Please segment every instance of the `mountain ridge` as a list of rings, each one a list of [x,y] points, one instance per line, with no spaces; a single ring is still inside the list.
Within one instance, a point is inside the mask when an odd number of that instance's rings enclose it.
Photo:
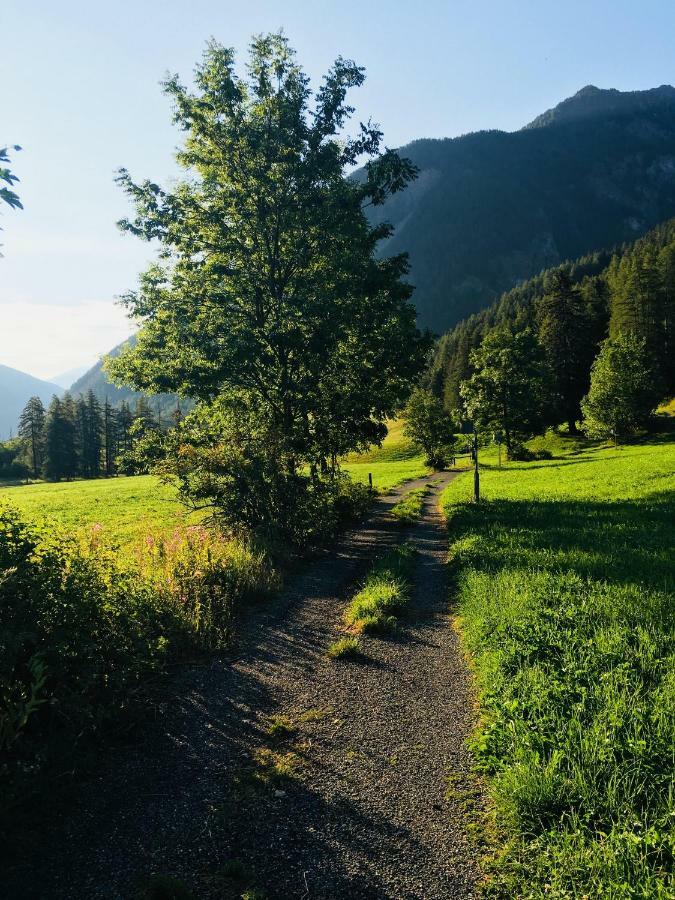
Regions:
[[[420,325],[440,333],[494,301],[500,294],[547,267],[636,238],[675,213],[675,88],[664,86],[641,92],[606,91],[588,86],[526,126],[513,132],[486,130],[454,138],[418,139],[398,149],[419,168],[418,180],[371,213],[372,222],[390,221],[395,233],[380,247],[383,256],[408,251]]]
[[[0,440],[6,440],[11,434],[16,435],[19,417],[27,401],[33,396],[38,396],[46,407],[55,393],[58,397],[64,392],[59,385],[39,379],[25,372],[0,364]]]
[[[419,325],[440,334],[494,302],[503,294],[548,268],[632,241],[675,214],[675,87],[665,85],[644,91],[620,91],[588,85],[516,131],[483,130],[453,138],[420,138],[398,149],[418,166],[419,177],[405,190],[370,212],[372,222],[390,221],[395,233],[380,246],[382,255],[409,252]],[[92,388],[102,400],[107,393],[112,403],[139,397],[136,392],[111,386],[99,363],[72,386],[74,393]]]

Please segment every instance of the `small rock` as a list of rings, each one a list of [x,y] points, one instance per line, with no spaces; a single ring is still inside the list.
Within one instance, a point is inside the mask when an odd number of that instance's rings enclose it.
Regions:
[[[274,796],[278,798],[284,797],[286,794],[286,792],[282,790],[275,790],[274,792]]]

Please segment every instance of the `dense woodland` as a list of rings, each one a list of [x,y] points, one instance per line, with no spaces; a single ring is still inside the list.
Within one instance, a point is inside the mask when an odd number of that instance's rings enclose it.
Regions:
[[[20,416],[17,438],[0,444],[0,478],[42,478],[55,481],[66,479],[108,477],[117,474],[139,474],[146,471],[152,460],[156,457],[162,434],[182,417],[181,406],[176,406],[170,415],[163,414],[161,406],[152,404],[146,397],[140,397],[132,407],[125,400],[116,408],[106,399],[102,404],[91,390],[77,398],[68,393],[61,397],[54,396],[46,410],[39,397],[31,397]]]
[[[614,252],[598,253],[546,271],[503,295],[497,303],[465,320],[441,338],[429,371],[429,384],[448,409],[460,411],[463,407],[461,385],[471,377],[475,369],[471,356],[490,334],[505,329],[515,333],[532,332],[536,346],[543,354],[552,381],[547,386],[547,401],[541,426],[563,424],[574,430],[581,415],[581,402],[590,385],[592,365],[604,340],[616,338],[620,333],[630,333],[645,341],[649,366],[655,378],[657,394],[664,399],[675,394],[675,355],[673,346],[675,322],[675,219],[659,226],[634,243],[622,246]]]

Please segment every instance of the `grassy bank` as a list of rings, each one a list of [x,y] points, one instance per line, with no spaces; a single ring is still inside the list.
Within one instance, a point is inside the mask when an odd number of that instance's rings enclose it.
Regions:
[[[54,785],[64,782],[63,773],[76,771],[102,738],[123,730],[145,713],[152,686],[171,664],[222,645],[228,639],[233,615],[239,605],[277,589],[279,580],[267,557],[238,541],[228,540],[196,525],[167,537],[147,537],[133,555],[133,562],[103,542],[100,531],[92,531],[86,541],[48,525],[26,524],[13,509],[0,503],[0,788],[3,798],[0,826],[7,826],[18,806],[25,808],[36,794],[49,798]]]
[[[573,446],[559,458],[482,471],[483,504],[467,503],[473,486],[468,476],[454,481],[443,496],[449,520],[456,598],[464,642],[474,661],[481,701],[482,722],[474,746],[479,765],[490,777],[501,847],[492,866],[491,895],[506,898],[672,898],[675,894],[674,868],[675,648],[672,551],[675,538],[675,443],[658,439],[617,449]]]
[[[55,521],[67,531],[87,531],[93,527],[101,531],[106,540],[116,544],[126,550],[135,547],[148,533],[170,536],[176,529],[199,523],[199,515],[188,510],[178,501],[172,487],[162,483],[154,475],[53,483],[40,482],[28,485],[0,483],[0,500],[15,506],[28,521]],[[343,468],[355,482],[368,485],[368,475],[372,474],[375,490],[386,491],[407,480],[423,476],[429,472],[421,454],[417,453],[403,435],[401,422],[393,422],[381,448],[374,448],[366,454],[352,454],[343,461]]]
[[[372,475],[374,489],[385,492],[405,481],[425,476],[431,471],[424,461],[424,456],[413,446],[403,433],[403,424],[399,419],[387,423],[388,433],[380,447],[373,447],[366,453],[349,455],[342,462],[342,467],[354,481],[364,484],[368,484],[368,474]]]

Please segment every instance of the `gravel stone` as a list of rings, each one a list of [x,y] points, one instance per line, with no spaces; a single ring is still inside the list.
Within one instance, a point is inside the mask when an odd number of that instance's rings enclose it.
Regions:
[[[75,788],[67,810],[45,816],[44,831],[28,851],[5,868],[2,895],[9,900],[130,900],[144,879],[155,873],[183,879],[198,900],[237,897],[252,883],[270,900],[445,900],[474,897],[479,876],[475,849],[467,842],[465,797],[476,793],[466,739],[476,719],[469,675],[450,621],[446,574],[447,534],[437,499],[454,472],[436,477],[419,522],[403,532],[386,514],[403,493],[428,481],[411,482],[376,502],[369,520],[340,539],[335,551],[310,563],[276,601],[245,613],[229,650],[203,666],[188,667],[176,677],[163,717],[145,729],[135,744],[103,753],[98,770]],[[404,538],[418,550],[412,597],[398,633],[389,638],[361,637],[363,659],[330,661],[324,651],[340,634],[343,610],[376,556]],[[240,861],[251,875],[245,887],[230,875],[232,860]],[[278,736],[268,730],[274,717],[290,725]],[[277,761],[291,774],[279,777],[265,767]]]

